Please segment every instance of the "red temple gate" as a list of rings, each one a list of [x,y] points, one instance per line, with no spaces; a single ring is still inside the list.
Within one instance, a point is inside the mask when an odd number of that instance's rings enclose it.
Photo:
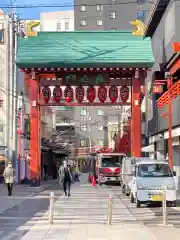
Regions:
[[[50,69],[47,73],[47,69],[22,69],[25,73],[25,82],[30,85],[30,89],[29,96],[32,102],[31,109],[31,142],[30,147],[31,159],[30,163],[31,173],[31,178],[36,179],[40,178],[40,120],[40,107],[45,105],[48,106],[89,106],[122,105],[131,105],[132,109],[131,128],[131,155],[138,157],[141,155],[141,111],[140,106],[141,88],[144,84],[147,68],[108,68],[103,68],[83,69],[79,68],[77,69]],[[102,81],[102,83],[98,83],[98,79]]]
[[[132,111],[131,118],[131,155],[137,157],[141,156],[141,86],[144,86],[147,69],[153,65],[154,61],[152,53],[151,40],[140,37],[133,37],[132,32],[125,32],[97,31],[95,32],[73,32],[51,33],[41,32],[35,37],[30,37],[27,39],[20,39],[17,60],[17,65],[25,74],[25,84],[30,85],[29,96],[31,104],[30,120],[31,122],[31,136],[30,153],[31,157],[30,164],[31,179],[35,181],[40,179],[41,166],[40,161],[40,110],[41,106],[94,106],[127,105],[131,106]]]

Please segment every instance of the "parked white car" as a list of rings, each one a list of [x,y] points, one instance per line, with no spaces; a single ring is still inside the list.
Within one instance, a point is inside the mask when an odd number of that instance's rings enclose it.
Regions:
[[[166,200],[168,204],[172,206],[176,206],[176,187],[174,175],[175,177],[176,173],[175,172],[171,170],[167,162],[167,160],[165,161],[152,160],[148,161],[141,161],[136,162],[136,163],[133,170],[133,175],[132,180],[130,184],[130,198],[131,202],[136,202],[136,206],[140,208],[141,204],[146,204],[156,202],[161,202],[162,200],[162,196],[164,189],[167,189],[166,194]]]

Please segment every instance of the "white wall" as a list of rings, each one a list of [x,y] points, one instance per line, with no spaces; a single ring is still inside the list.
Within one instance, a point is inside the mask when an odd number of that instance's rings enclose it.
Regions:
[[[14,144],[13,143],[15,138],[14,137],[13,130],[15,115],[14,106],[16,98],[15,97],[15,93],[16,87],[14,84],[13,77],[13,63],[12,65],[13,59],[13,53],[12,48],[13,50],[12,41],[12,23],[8,16],[4,14],[1,10],[0,13],[0,30],[3,26],[4,30],[4,43],[0,45],[0,96],[4,101],[3,106],[0,110],[0,122],[3,126],[3,133],[1,130],[0,135],[0,145],[4,145],[8,147],[9,151],[9,157],[13,156],[12,155],[13,148]]]
[[[40,18],[40,30],[43,31],[74,31],[74,12],[72,11],[61,11],[57,12],[53,12],[45,13],[41,13]],[[67,29],[66,28],[66,23],[69,25]]]

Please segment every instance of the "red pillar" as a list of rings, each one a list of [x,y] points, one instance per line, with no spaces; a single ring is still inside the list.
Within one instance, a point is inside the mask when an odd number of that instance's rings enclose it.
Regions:
[[[140,96],[140,80],[139,73],[138,71],[135,77],[132,81],[132,130],[131,128],[132,134],[132,156],[136,157],[140,157],[141,155],[141,115]]]
[[[39,101],[39,84],[38,80],[29,80],[30,82],[30,100],[31,104],[30,111],[30,158],[30,172],[31,186],[39,186],[40,182],[41,168],[40,159],[40,108],[38,103]]]
[[[173,168],[173,160],[172,145],[172,98],[170,88],[171,90],[172,84],[172,79],[168,79],[168,129],[169,133],[168,146],[168,150],[169,164],[171,168],[172,170]]]

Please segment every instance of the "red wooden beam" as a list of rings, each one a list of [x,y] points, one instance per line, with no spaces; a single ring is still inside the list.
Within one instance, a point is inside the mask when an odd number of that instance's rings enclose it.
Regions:
[[[71,106],[69,107],[82,106],[110,106],[114,105],[114,106],[118,105],[123,106],[130,106],[131,104],[131,102],[119,102],[113,103],[109,102],[105,103],[98,102],[92,103],[86,102],[82,103],[70,102],[71,103],[66,102],[54,103],[55,102],[51,103],[47,103],[47,104],[43,102],[44,103],[40,103],[40,106],[64,106],[68,107]]]

